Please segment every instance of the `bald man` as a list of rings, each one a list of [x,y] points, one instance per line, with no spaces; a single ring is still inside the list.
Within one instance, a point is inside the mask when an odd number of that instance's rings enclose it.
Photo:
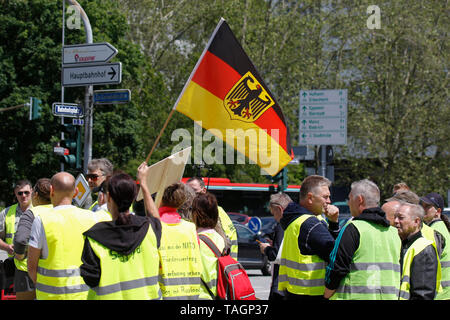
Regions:
[[[395,200],[393,200],[386,202],[381,208],[386,214],[386,218],[390,223],[391,226],[395,226],[394,220],[395,218],[395,212],[400,208],[401,204],[400,202]]]
[[[94,225],[99,218],[91,211],[72,206],[72,200],[76,195],[75,178],[67,172],[56,173],[51,179],[50,198],[54,207],[36,217],[33,223],[29,244],[28,271],[30,277],[36,284],[36,299],[41,300],[85,300],[89,289],[80,275],[81,256],[84,242],[83,233]]]

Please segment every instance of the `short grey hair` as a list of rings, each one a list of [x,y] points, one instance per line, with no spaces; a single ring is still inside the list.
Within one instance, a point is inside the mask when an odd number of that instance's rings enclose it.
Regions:
[[[318,191],[317,189],[320,187],[325,186],[330,187],[331,183],[331,181],[325,177],[317,175],[310,175],[304,179],[301,185],[300,192],[300,200],[306,199],[309,192],[313,193],[313,194],[317,195]]]
[[[288,195],[285,193],[275,193],[277,194],[272,194],[270,197],[269,205],[277,204],[283,207],[284,210],[292,200],[289,195]]]
[[[399,211],[402,210],[403,207],[408,207],[410,208],[409,213],[409,215],[415,218],[419,218],[422,222],[425,215],[425,212],[422,206],[417,204],[414,204],[403,202],[400,208],[399,207]]]
[[[378,207],[380,202],[380,191],[377,185],[373,182],[367,179],[364,179],[359,181],[353,182],[351,185],[351,193],[353,198],[359,196],[363,197],[367,208],[374,207]]]
[[[101,158],[97,159],[92,159],[88,164],[88,170],[90,171],[101,170],[105,176],[111,176],[114,168],[113,165],[108,159],[104,158]]]

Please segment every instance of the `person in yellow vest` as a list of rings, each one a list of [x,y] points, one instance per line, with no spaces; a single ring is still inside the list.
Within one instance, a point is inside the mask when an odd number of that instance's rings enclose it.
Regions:
[[[352,183],[348,203],[352,217],[341,230],[331,253],[325,281],[326,290],[323,297],[339,300],[398,300],[398,296],[400,284],[400,266],[399,262],[400,256],[401,242],[396,229],[392,226],[379,206],[380,198],[380,191],[376,184],[369,180],[365,179]]]
[[[16,296],[17,300],[34,300],[36,296],[35,291],[35,285],[29,277],[27,271],[27,258],[26,260],[29,239],[31,231],[31,227],[36,216],[43,212],[52,208],[50,197],[50,179],[46,178],[41,178],[36,183],[32,191],[32,207],[24,212],[19,221],[14,238],[14,245],[15,255],[14,257],[17,262],[18,268],[18,272],[23,272],[29,280],[30,285],[28,288],[24,282],[23,284],[17,283],[16,286]],[[27,289],[23,291],[18,288]]]
[[[402,242],[400,262],[402,271],[399,298],[401,300],[433,300],[440,286],[441,273],[441,269],[437,251],[431,240],[424,238],[421,232],[422,221],[425,214],[423,208],[419,205],[404,203],[395,214],[395,224]]]
[[[283,292],[287,300],[322,300],[325,288],[325,267],[339,229],[338,219],[339,209],[331,204],[329,187],[331,183],[327,178],[316,175],[311,175],[304,179],[300,191],[300,203],[290,202],[284,210],[280,223],[284,231],[284,237],[281,255],[278,282],[278,291]],[[328,226],[324,219],[319,218],[324,213],[329,218]]]
[[[100,158],[98,159],[92,159],[88,164],[88,172],[86,175],[86,179],[88,183],[91,190],[91,194],[89,196],[90,200],[88,206],[89,210],[96,211],[98,210],[100,206],[98,203],[98,199],[92,203],[92,195],[97,194],[99,191],[101,184],[109,177],[113,174],[114,167],[112,163],[108,159],[104,158]]]
[[[220,234],[225,234],[228,238],[226,242],[231,244],[231,250],[230,254],[234,259],[238,260],[238,246],[237,231],[228,215],[222,207],[218,206],[219,217],[218,222],[216,229]],[[192,177],[185,183],[188,185],[198,194],[203,194],[207,192],[205,184],[202,178],[196,177]]]
[[[437,193],[431,193],[420,198],[420,203],[425,210],[424,223],[432,229],[435,233],[439,233],[444,239],[441,252],[438,251],[440,259],[442,275],[441,284],[442,288],[442,292],[438,292],[436,300],[450,300],[450,224],[447,217],[442,213],[444,208],[444,201],[441,195]]]
[[[201,282],[199,299],[214,300],[217,295],[217,284],[218,260],[214,253],[202,239],[202,237],[207,237],[222,253],[225,248],[225,239],[215,229],[218,219],[217,199],[212,193],[203,193],[194,198],[192,206],[192,216],[198,232],[200,240],[200,249],[201,259],[203,267],[201,275]]]
[[[31,230],[28,253],[28,273],[30,277],[36,284],[36,299],[41,300],[83,300],[87,298],[89,288],[80,275],[81,256],[84,242],[83,233],[98,221],[91,211],[72,206],[72,199],[77,193],[75,179],[70,173],[62,172],[56,174],[51,178],[50,195],[51,201],[54,207],[50,210],[43,212],[36,216]]]
[[[151,216],[143,217],[131,214],[129,210],[131,203],[135,200],[137,193],[137,185],[128,174],[120,173],[112,176],[107,182],[107,207],[112,216],[112,221],[104,221],[96,224],[84,233],[85,238],[84,247],[81,259],[83,263],[80,267],[81,275],[90,288],[88,296],[89,300],[146,300],[161,299],[162,295],[158,283],[159,261],[158,248],[161,236],[161,224],[159,220]]]
[[[199,242],[195,224],[182,219],[177,210],[186,200],[186,195],[184,183],[175,183],[166,187],[163,194],[160,208],[156,210],[154,202],[150,201],[151,195],[148,188],[147,179],[149,168],[145,162],[139,166],[137,175],[141,188],[143,194],[145,207],[147,212],[161,220],[162,230],[161,241],[159,249],[160,262],[159,277],[159,283],[164,300],[190,300],[199,298],[200,290],[200,275],[202,271],[202,263],[200,257]]]
[[[0,214],[0,250],[4,250],[8,253],[9,261],[11,261],[11,266],[14,262],[14,268],[10,268],[14,270],[14,289],[18,295],[18,299],[26,298],[26,297],[34,288],[33,283],[26,273],[26,262],[24,263],[18,260],[14,259],[14,246],[13,242],[14,236],[17,231],[18,225],[21,217],[26,211],[32,207],[31,195],[32,191],[31,183],[27,180],[20,180],[15,184],[14,193],[17,203],[4,209]]]

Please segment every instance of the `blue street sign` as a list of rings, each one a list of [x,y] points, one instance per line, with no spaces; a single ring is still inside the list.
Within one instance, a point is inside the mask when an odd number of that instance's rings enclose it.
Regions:
[[[128,89],[114,89],[112,90],[98,90],[94,91],[94,104],[111,104],[128,103],[131,99],[131,91]]]
[[[248,226],[249,229],[255,233],[257,233],[260,231],[262,224],[261,219],[258,217],[252,217],[248,222],[247,226]]]
[[[70,117],[76,118],[83,117],[83,108],[78,105],[79,104],[63,103],[56,102],[52,104],[52,107],[53,115],[57,116]]]

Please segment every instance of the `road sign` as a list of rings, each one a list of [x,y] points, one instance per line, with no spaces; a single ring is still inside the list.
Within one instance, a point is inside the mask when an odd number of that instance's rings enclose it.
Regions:
[[[102,43],[82,44],[64,46],[63,53],[63,65],[75,64],[96,63],[101,63],[110,61],[118,52],[118,50],[110,44],[106,42]]]
[[[84,125],[84,121],[85,120],[81,119],[75,118],[77,119],[72,119],[72,123],[73,125],[77,125],[81,126]]]
[[[55,154],[62,156],[67,155],[69,155],[69,149],[63,147],[55,146],[53,150]]]
[[[299,124],[299,135],[300,145],[343,145],[347,143],[347,89],[338,89],[336,90],[300,90],[300,97]]]
[[[248,221],[247,225],[249,229],[255,233],[257,233],[260,231],[262,224],[261,219],[258,217],[253,217]]]
[[[93,95],[94,104],[113,104],[128,103],[131,99],[131,91],[128,89],[118,89],[116,90],[98,90],[94,91],[94,97]]]
[[[77,194],[74,198],[74,200],[78,206],[82,206],[86,200],[89,195],[91,191],[89,187],[89,185],[85,178],[83,174],[80,173],[77,178],[75,182],[75,186],[79,189]]]
[[[56,102],[52,104],[52,109],[53,115],[58,116],[70,117],[74,117],[78,118],[84,116],[83,112],[83,108],[80,105],[71,103],[64,103]]]
[[[89,85],[112,84],[119,84],[122,79],[122,66],[120,62],[116,63],[109,63],[97,65],[90,65],[82,66],[78,65],[72,66],[63,66],[62,79],[62,86],[85,86]]]

